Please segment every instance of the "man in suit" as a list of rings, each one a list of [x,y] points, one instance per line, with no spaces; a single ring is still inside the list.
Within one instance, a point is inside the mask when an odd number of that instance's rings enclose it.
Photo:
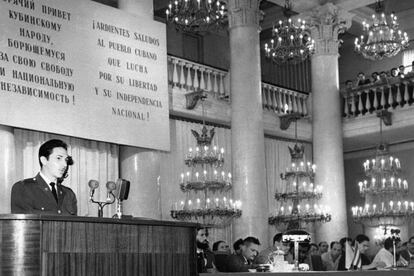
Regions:
[[[252,263],[255,258],[259,252],[259,247],[260,243],[258,239],[254,237],[247,237],[243,242],[241,249],[241,254],[236,254],[230,255],[227,259],[227,267],[226,272],[248,272],[248,269],[253,268],[253,264]]]
[[[400,254],[400,258],[403,263],[408,264],[410,268],[414,268],[414,261],[413,263],[414,257],[414,236],[413,236],[411,237],[410,237],[407,243],[407,249],[401,251]]]
[[[67,144],[60,140],[54,139],[48,141],[41,145],[38,156],[39,162],[41,168],[39,173],[35,177],[23,180],[18,182],[13,185],[11,195],[11,209],[12,213],[29,214],[75,215],[77,215],[77,201],[74,192],[69,188],[61,184],[67,173],[68,165],[71,165],[73,162],[67,152]]]

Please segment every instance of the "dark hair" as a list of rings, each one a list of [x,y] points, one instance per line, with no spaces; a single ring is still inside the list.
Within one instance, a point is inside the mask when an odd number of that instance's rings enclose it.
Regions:
[[[373,77],[375,75],[379,75],[379,73],[378,72],[374,72],[370,75]]]
[[[260,241],[255,237],[250,236],[248,237],[243,240],[243,244],[245,245],[249,245],[249,244],[253,243],[257,245],[260,245]]]
[[[404,65],[401,65],[397,67],[399,68],[403,67],[401,68],[405,69],[405,66]]]
[[[408,239],[408,243],[414,243],[414,236],[412,236]],[[412,240],[413,240],[413,241],[412,242]]]
[[[366,75],[362,72],[360,72],[356,75],[358,76],[362,74],[362,75]]]
[[[346,241],[347,242],[349,241],[352,242],[352,239],[348,237],[344,237],[340,239],[339,243],[341,244],[342,248],[345,248]]]
[[[217,241],[213,244],[212,249],[213,251],[217,251],[218,249],[219,244],[225,242],[221,240],[219,241]]]
[[[209,228],[203,227],[197,227],[197,233],[198,235],[198,231],[203,230],[205,230],[205,235],[207,238],[209,234],[208,229]]]
[[[384,244],[384,248],[387,250],[391,249],[393,246],[393,240],[390,236],[389,238],[385,239]]]
[[[47,158],[45,159],[49,159],[49,157],[52,153],[54,148],[65,148],[63,149],[67,150],[67,144],[64,142],[58,139],[52,139],[42,144],[39,149],[38,158],[39,163],[41,168],[43,166],[40,159],[43,156]]]
[[[351,80],[347,80],[346,79],[345,84],[352,83],[354,82]]]
[[[337,241],[332,241],[330,245],[331,250],[335,244],[339,244],[342,248],[343,247],[341,243]]]
[[[367,241],[369,242],[370,241],[369,237],[363,234],[360,234],[356,236],[354,243],[356,242],[361,243]]]
[[[243,243],[243,239],[239,238],[241,239],[236,240],[233,244],[233,248],[235,252],[236,251],[240,249],[240,247]]]
[[[273,244],[276,242],[281,242],[283,237],[283,233],[277,233],[273,238]]]

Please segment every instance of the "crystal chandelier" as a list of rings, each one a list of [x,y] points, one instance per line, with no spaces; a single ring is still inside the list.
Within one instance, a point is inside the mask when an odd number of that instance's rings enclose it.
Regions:
[[[322,194],[322,186],[313,184],[316,169],[316,165],[306,161],[304,157],[304,145],[298,145],[296,142],[293,148],[288,147],[291,155],[291,166],[286,169],[285,173],[281,173],[281,179],[287,182],[286,191],[282,192],[276,192],[275,198],[280,204],[279,208],[274,216],[269,217],[269,224],[276,225],[283,224],[287,224],[288,229],[297,229],[303,227],[303,223],[326,222],[331,221],[331,216],[329,213],[329,207],[317,204],[317,200],[321,198]],[[295,138],[297,141],[297,124],[295,121]]]
[[[203,32],[214,26],[217,27],[223,25],[226,19],[226,12],[225,5],[222,1],[216,0],[171,0],[166,10],[166,18],[169,23],[174,23],[177,29],[194,32]]]
[[[293,63],[298,63],[303,61],[314,52],[314,40],[311,39],[309,28],[305,21],[306,20],[297,19],[297,25],[291,17],[294,14],[292,10],[292,5],[289,0],[286,0],[285,6],[283,12],[286,17],[284,21],[280,20],[272,27],[272,38],[270,41],[270,46],[267,42],[264,49],[266,57],[270,58],[275,62],[280,64],[286,62]]]
[[[224,148],[219,149],[217,146],[211,146],[214,135],[214,128],[208,130],[203,119],[203,125],[201,133],[191,129],[193,136],[196,138],[197,144],[194,151],[191,147],[185,157],[184,161],[189,169],[186,173],[181,173],[180,187],[181,191],[185,193],[186,198],[179,202],[175,202],[171,211],[171,216],[175,219],[199,223],[208,226],[214,227],[227,225],[233,218],[241,216],[241,201],[231,199],[232,180],[231,173],[227,173],[223,168],[224,160]],[[202,103],[203,116],[204,118],[204,105]],[[204,98],[201,99],[204,103]]]
[[[394,56],[404,49],[408,47],[409,38],[406,32],[403,33],[398,27],[397,17],[392,12],[389,17],[383,12],[383,4],[378,0],[375,9],[377,14],[372,15],[372,24],[363,21],[363,31],[365,34],[360,37],[355,39],[355,51],[360,54],[365,58],[373,60],[380,60],[386,57],[390,57]]]
[[[352,214],[354,221],[371,227],[382,226],[388,227],[389,226],[401,225],[405,223],[407,218],[414,215],[414,202],[406,200],[408,193],[408,182],[400,176],[401,170],[401,164],[398,158],[395,158],[388,153],[387,145],[382,142],[382,119],[380,122],[380,132],[381,142],[377,148],[375,157],[370,160],[366,160],[363,164],[365,174],[368,179],[363,180],[358,183],[360,195],[365,199],[365,206],[356,206],[352,207]]]

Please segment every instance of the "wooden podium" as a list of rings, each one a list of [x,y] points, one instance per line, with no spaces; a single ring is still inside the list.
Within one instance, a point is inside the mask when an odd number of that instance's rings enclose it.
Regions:
[[[0,215],[0,275],[72,275],[76,276],[85,275],[132,275],[153,276],[189,276],[196,275],[196,224],[142,219],[120,219],[85,217],[74,217],[31,215]]]

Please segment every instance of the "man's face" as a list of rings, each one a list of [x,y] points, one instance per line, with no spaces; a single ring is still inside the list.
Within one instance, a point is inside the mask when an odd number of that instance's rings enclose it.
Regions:
[[[329,247],[328,243],[324,242],[322,242],[319,247],[320,251],[321,254],[327,252]]]
[[[310,247],[304,246],[299,246],[299,252],[298,257],[300,258],[298,258],[300,263],[303,263],[307,257],[310,250]]]
[[[247,259],[253,261],[256,256],[258,255],[259,251],[259,245],[258,245],[254,243],[248,243],[248,245],[242,245],[242,255]]]
[[[334,244],[331,250],[331,253],[332,257],[336,258],[337,257],[342,253],[342,247],[341,245],[336,243],[337,244]]]
[[[414,253],[414,239],[410,239],[408,243],[407,244],[407,249],[412,253]]]
[[[358,246],[360,253],[364,254],[369,248],[369,243],[368,241],[364,241],[360,243],[359,242]]]
[[[359,74],[358,77],[359,79],[364,80],[365,79],[365,75],[363,74]]]
[[[64,172],[65,172],[67,165],[67,160],[68,156],[67,152],[64,148],[60,147],[56,147],[58,148],[54,148],[48,158],[44,156],[40,157],[43,166],[42,167],[42,173],[43,173],[48,177],[56,179],[62,177]]]
[[[218,245],[217,250],[219,252],[221,252],[230,253],[230,249],[228,244],[226,242],[222,242]]]

